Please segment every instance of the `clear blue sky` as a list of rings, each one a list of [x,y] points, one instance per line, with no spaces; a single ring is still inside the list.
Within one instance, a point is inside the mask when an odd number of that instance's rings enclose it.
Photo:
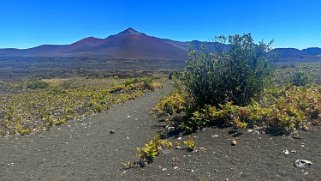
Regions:
[[[321,47],[321,0],[0,0],[0,48],[10,47],[25,48],[36,46],[42,44],[68,44],[85,37],[92,36],[103,38],[121,31],[129,27],[133,27],[137,30],[154,36],[184,41],[197,39],[207,41],[216,36],[251,32],[256,40],[268,40],[275,39],[274,47],[290,47],[303,48],[317,46]]]

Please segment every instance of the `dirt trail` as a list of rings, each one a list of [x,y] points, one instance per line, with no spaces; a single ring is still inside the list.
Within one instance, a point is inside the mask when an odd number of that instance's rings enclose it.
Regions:
[[[162,96],[170,92],[171,86],[167,83],[164,88],[147,94],[132,101],[114,107],[107,111],[92,116],[81,122],[76,121],[60,127],[54,128],[49,131],[27,136],[14,136],[0,140],[0,176],[1,180],[118,180],[126,178],[125,174],[119,171],[121,164],[134,159],[137,146],[141,146],[154,136],[153,126],[156,122],[150,114],[152,106],[159,101]],[[111,130],[115,130],[114,134],[109,133]]]

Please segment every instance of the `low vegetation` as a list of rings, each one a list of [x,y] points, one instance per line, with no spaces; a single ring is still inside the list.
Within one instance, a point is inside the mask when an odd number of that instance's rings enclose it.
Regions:
[[[269,133],[289,133],[304,126],[321,119],[321,107],[320,64],[301,64],[289,66],[281,65],[282,66],[272,64],[266,55],[269,50],[269,45],[262,42],[255,44],[250,34],[241,36],[237,35],[220,39],[227,40],[231,45],[231,49],[219,51],[218,55],[214,55],[206,50],[199,52],[192,51],[190,58],[185,71],[176,80],[176,88],[173,93],[165,97],[155,106],[154,110],[158,116],[163,116],[183,112],[180,119],[169,119],[169,126],[187,133],[195,132],[200,128],[211,126],[228,126],[238,129],[251,128],[255,126],[266,129]]]
[[[134,98],[143,94],[147,91],[151,91],[161,87],[164,79],[148,77],[142,78],[121,79],[114,77],[115,78],[95,79],[72,78],[70,79],[47,79],[13,83],[9,86],[15,92],[2,99],[0,99],[0,135],[17,134],[27,134],[36,131],[48,129],[54,125],[60,125],[65,123],[70,120],[82,117],[108,109],[110,106],[121,103]]]
[[[160,139],[160,135],[156,135],[149,143],[145,144],[145,147],[138,147],[137,149],[137,153],[136,157],[138,158],[140,163],[151,163],[156,156],[159,155],[161,151],[164,151],[169,150],[173,148],[173,143],[165,139]]]
[[[183,142],[186,147],[187,150],[190,151],[194,151],[194,150],[196,147],[196,141],[190,136],[191,137],[187,140],[186,140]]]

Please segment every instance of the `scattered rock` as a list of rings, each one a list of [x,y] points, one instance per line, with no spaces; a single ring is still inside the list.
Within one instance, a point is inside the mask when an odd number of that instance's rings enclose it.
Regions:
[[[173,167],[174,170],[179,170],[181,169],[177,166]]]
[[[291,153],[296,153],[296,150],[291,150]]]
[[[248,129],[247,131],[248,133],[252,133],[253,131],[253,129]]]
[[[167,171],[167,168],[163,168],[162,171]]]
[[[304,143],[301,143],[301,144],[302,149],[305,145]]]
[[[231,145],[234,146],[237,144],[237,141],[234,137],[231,141]]]
[[[260,132],[258,131],[254,131],[254,134],[258,134],[259,136]]]
[[[213,138],[218,138],[220,136],[217,134],[215,134],[210,136]]]
[[[283,152],[285,155],[289,155],[289,151],[288,150],[284,150]]]
[[[111,131],[108,133],[113,134],[117,131],[113,130],[109,130]]]
[[[183,137],[178,137],[177,140],[181,140],[182,138]]]
[[[312,165],[314,164],[311,162],[312,161],[301,159],[299,159],[295,161],[294,166],[300,168],[307,168],[311,166]]]
[[[307,125],[303,125],[302,128],[304,131],[309,131],[309,127]]]
[[[169,132],[171,132],[175,130],[175,127],[170,126],[166,126],[166,130]]]
[[[302,138],[299,134],[295,133],[293,133],[292,136],[293,139],[302,139]]]

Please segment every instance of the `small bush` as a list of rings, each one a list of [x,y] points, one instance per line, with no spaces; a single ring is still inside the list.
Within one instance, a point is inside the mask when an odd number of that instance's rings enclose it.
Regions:
[[[179,113],[185,109],[185,100],[183,96],[180,92],[176,91],[174,91],[169,95],[164,97],[157,103],[153,109],[153,110],[156,114],[158,116],[172,115],[175,113]]]
[[[196,146],[196,142],[190,135],[189,139],[183,142],[185,145],[187,150],[190,151],[194,151],[194,150]]]
[[[160,139],[159,135],[156,135],[149,143],[145,144],[145,147],[141,147],[137,148],[137,152],[136,156],[139,160],[140,163],[144,163],[139,165],[144,165],[145,162],[150,163],[154,160],[154,159],[162,150],[171,149],[173,148],[173,143],[167,140]]]
[[[49,83],[46,82],[41,80],[32,80],[34,81],[30,81],[26,82],[26,87],[29,89],[45,89],[49,87]]]

